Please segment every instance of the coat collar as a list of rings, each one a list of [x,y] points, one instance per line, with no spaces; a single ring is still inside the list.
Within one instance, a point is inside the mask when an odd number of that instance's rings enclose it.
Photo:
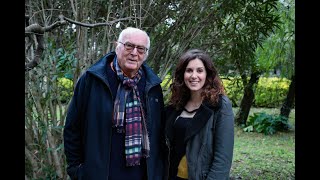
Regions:
[[[112,51],[105,55],[89,68],[88,68],[87,72],[92,74],[99,78],[100,79],[108,85],[109,84],[107,80],[107,73],[106,66],[109,66],[109,63],[115,58],[116,54],[114,51]],[[145,73],[146,73],[146,77],[147,87],[149,87],[149,88],[159,84],[162,82],[161,80],[148,65],[144,62],[142,65],[142,67]]]
[[[187,142],[188,140],[189,139],[196,134],[204,127],[207,122],[213,115],[214,112],[206,106],[205,105],[201,105],[199,109],[196,113],[193,118],[190,122],[187,127],[184,141]]]
[[[205,125],[210,118],[214,118],[210,116],[214,116],[217,111],[222,105],[222,97],[220,94],[219,101],[219,102],[217,106],[213,106],[206,102],[204,102],[194,116],[194,117],[187,127],[184,141],[187,142],[190,138],[198,133]],[[177,110],[172,106],[167,106],[165,110],[166,114],[166,125],[165,132],[170,141],[172,141],[173,135],[173,126],[176,119],[181,114],[182,110]],[[214,121],[213,123],[215,123],[215,118]]]
[[[213,115],[214,111],[205,105],[202,104],[199,109],[196,113],[193,118],[188,125],[186,131],[185,138],[185,142],[200,131],[205,125],[212,115]],[[166,113],[166,125],[165,132],[170,141],[172,141],[173,135],[173,126],[176,119],[181,114],[182,110],[175,110],[173,106],[168,106],[165,111]]]

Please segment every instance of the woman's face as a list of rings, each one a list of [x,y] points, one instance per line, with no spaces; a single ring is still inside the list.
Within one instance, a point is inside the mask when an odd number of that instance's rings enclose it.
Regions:
[[[189,89],[190,89],[191,93],[199,91],[201,91],[205,83],[207,74],[206,69],[204,66],[203,62],[199,59],[198,60],[197,58],[190,61],[187,66],[184,73],[184,82]]]

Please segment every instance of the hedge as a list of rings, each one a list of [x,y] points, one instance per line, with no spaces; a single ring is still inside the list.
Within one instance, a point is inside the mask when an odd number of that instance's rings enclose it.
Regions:
[[[285,78],[271,77],[260,77],[257,85],[254,89],[255,95],[255,99],[253,105],[255,107],[259,107],[276,108],[281,107],[281,106],[285,99],[287,95],[288,89],[291,81]],[[238,79],[234,78],[231,78],[227,79],[223,79],[223,83],[226,88],[226,93],[233,103],[235,107],[239,106],[242,98],[243,92],[243,87],[242,82]]]

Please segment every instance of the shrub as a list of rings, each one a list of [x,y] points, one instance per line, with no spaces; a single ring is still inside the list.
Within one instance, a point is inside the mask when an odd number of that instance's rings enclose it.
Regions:
[[[259,80],[258,85],[255,92],[256,96],[255,97],[254,107],[277,107],[281,106],[287,94],[290,82],[291,81],[285,78],[269,77],[261,77]]]
[[[65,78],[58,78],[58,88],[59,88],[61,93],[60,96],[61,99],[58,99],[63,103],[65,103],[69,101],[73,94],[73,81],[69,79]]]
[[[290,82],[291,81],[285,78],[269,77],[260,77],[257,86],[255,89],[255,99],[253,103],[254,108],[255,107],[262,107],[277,108],[282,105],[283,102],[286,97],[288,90]],[[222,80],[224,85],[226,89],[226,92],[233,104],[233,106],[238,107],[242,98],[243,94],[243,86],[240,78],[234,77],[232,78],[227,78],[229,79],[223,78]]]
[[[285,117],[278,115],[274,115],[266,114],[265,112],[261,112],[259,113],[254,113],[251,117],[250,115],[247,122],[247,126],[243,129],[245,132],[252,132],[254,131],[259,133],[263,133],[267,135],[270,135],[275,133],[278,131],[285,131],[289,129],[290,129],[290,125],[288,123],[288,119]]]

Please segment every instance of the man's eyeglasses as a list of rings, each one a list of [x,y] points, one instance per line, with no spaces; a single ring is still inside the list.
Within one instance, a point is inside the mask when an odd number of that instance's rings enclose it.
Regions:
[[[137,48],[137,51],[142,54],[146,53],[148,50],[149,49],[143,46],[138,46],[128,42],[124,43],[120,42],[119,43],[123,44],[125,48],[127,51],[131,51],[135,49],[133,48]]]

